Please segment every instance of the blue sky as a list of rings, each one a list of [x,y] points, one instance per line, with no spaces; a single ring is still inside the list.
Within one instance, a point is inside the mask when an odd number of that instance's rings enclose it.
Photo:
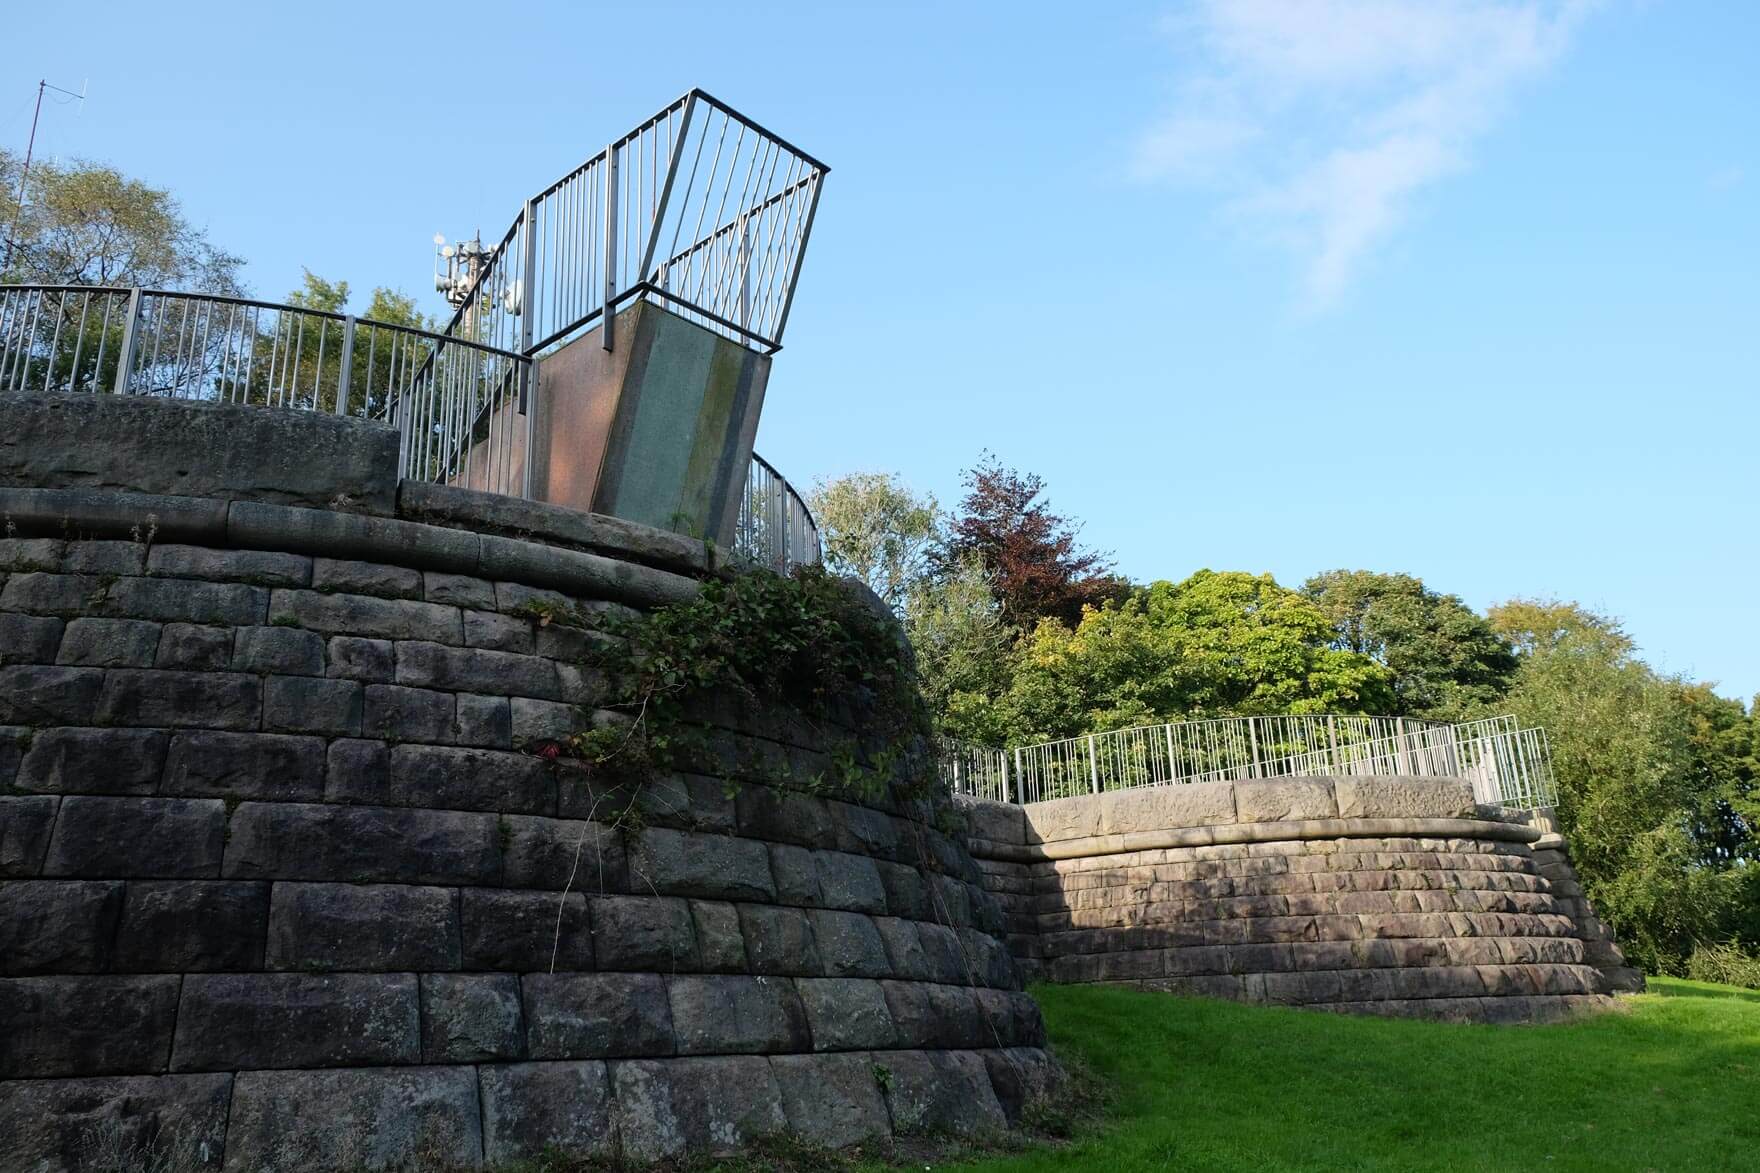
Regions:
[[[523,199],[691,85],[702,85],[833,166],[760,433],[760,450],[797,482],[859,469],[894,471],[949,503],[981,449],[1047,478],[1053,501],[1133,578],[1180,577],[1201,566],[1270,571],[1287,584],[1334,566],[1408,571],[1481,607],[1516,594],[1570,598],[1623,617],[1651,662],[1751,697],[1760,683],[1760,6],[1743,2],[1222,0],[1191,4],[827,5],[177,5],[17,5],[0,74],[0,142],[22,147],[37,79],[91,91],[84,108],[47,104],[38,150],[101,159],[177,192],[189,216],[250,262],[245,277],[259,297],[281,298],[306,266],[365,292],[378,283],[428,294],[432,233],[502,232]]]

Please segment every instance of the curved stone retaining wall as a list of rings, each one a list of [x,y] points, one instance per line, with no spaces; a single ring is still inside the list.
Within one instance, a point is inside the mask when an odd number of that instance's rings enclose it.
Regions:
[[[1245,1000],[1349,1011],[1506,1021],[1551,1020],[1606,1005],[1604,980],[1587,961],[1577,925],[1552,891],[1530,847],[1540,832],[1482,814],[1468,784],[1404,778],[1290,778],[1146,788],[1014,807],[982,802],[969,808],[979,865],[1009,914],[1010,945],[1023,962],[1058,982],[1130,982]]]
[[[603,691],[589,654],[598,632],[527,617],[534,599],[597,613],[684,596],[710,563],[702,544],[564,510],[406,484],[394,518],[216,497],[146,496],[107,488],[0,488],[0,859],[0,1170],[76,1168],[82,1144],[180,1137],[198,1164],[241,1171],[350,1168],[426,1153],[467,1164],[535,1155],[546,1147],[647,1158],[738,1144],[786,1128],[831,1145],[911,1130],[1003,1128],[1051,1075],[1040,1019],[1002,942],[1003,915],[965,850],[911,803],[856,804],[770,786],[782,764],[808,777],[825,748],[794,714],[723,706],[708,715],[724,752],[632,793],[595,785],[578,768],[519,752],[589,721]]]

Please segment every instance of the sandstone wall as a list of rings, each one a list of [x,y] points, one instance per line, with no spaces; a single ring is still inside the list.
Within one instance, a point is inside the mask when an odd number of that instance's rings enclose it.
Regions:
[[[834,1145],[906,1130],[1004,1128],[1050,1073],[1040,1019],[998,934],[1004,918],[968,855],[920,806],[888,799],[866,805],[775,788],[776,765],[809,775],[826,748],[794,713],[714,706],[721,753],[633,793],[596,786],[577,768],[520,751],[589,721],[604,689],[591,665],[592,629],[536,622],[521,610],[536,598],[598,614],[688,596],[711,556],[701,544],[563,510],[405,484],[394,517],[209,497],[151,496],[106,488],[0,488],[0,891],[0,1170],[71,1169],[91,1129],[132,1143],[176,1132],[204,1165],[242,1171],[357,1167],[425,1151],[467,1163],[535,1155],[546,1146],[643,1158],[732,1146],[785,1127]]]
[[[1496,1021],[1546,1021],[1606,1005],[1608,984],[1586,956],[1581,932],[1530,848],[1541,833],[1476,808],[1469,784],[1405,778],[1287,778],[1138,789],[1014,807],[988,803],[971,805],[972,851],[1008,918],[1008,942],[1021,963],[1058,982],[1130,982],[1232,998],[1338,1010]]]

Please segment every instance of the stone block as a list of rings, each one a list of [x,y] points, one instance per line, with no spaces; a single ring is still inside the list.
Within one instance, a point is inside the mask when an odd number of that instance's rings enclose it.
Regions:
[[[829,806],[835,819],[839,850],[859,855],[888,860],[914,848],[900,831],[904,824],[881,811],[853,803],[831,802]]]
[[[519,977],[512,974],[425,974],[420,977],[424,1063],[472,1063],[521,1058],[525,1046]]]
[[[877,980],[830,978],[802,978],[794,982],[806,1015],[813,1050],[822,1052],[893,1048],[898,1042],[885,994]]]
[[[889,1078],[881,1081],[894,1132],[901,1135],[926,1134],[981,1135],[1006,1128],[1007,1119],[993,1089],[983,1057],[968,1051],[899,1051],[876,1057],[875,1063],[889,1072]]]
[[[160,793],[170,796],[213,797],[291,801],[318,801],[324,792],[325,744],[321,738],[271,734],[192,730],[172,735]]]
[[[23,758],[15,784],[20,791],[72,794],[149,795],[159,792],[161,771],[166,759],[167,736],[160,731],[81,728],[51,728],[37,733]]]
[[[583,974],[527,974],[521,979],[529,1056],[534,1059],[572,1059],[671,1055],[676,1050],[666,983],[659,975],[638,973]]]
[[[299,590],[276,590],[269,601],[269,617],[287,616],[302,627],[329,635],[342,635],[393,640],[431,640],[455,644],[462,641],[462,626],[458,608],[408,600],[391,600],[351,594],[328,594]]]
[[[823,967],[806,912],[800,909],[741,903],[738,908],[750,971],[755,974],[820,974]]]
[[[616,1105],[614,1114],[624,1155],[648,1163],[693,1152],[727,1156],[760,1137],[781,1133],[789,1125],[781,1105],[780,1092],[767,1059],[756,1055],[621,1062],[611,1066]]]
[[[500,817],[504,838],[503,886],[540,889],[572,889],[599,893],[625,890],[627,883],[627,868],[620,836],[605,824],[581,820],[562,820],[536,816],[506,815]]]
[[[792,981],[784,978],[725,975],[672,976],[668,981],[672,1021],[680,1055],[762,1054],[806,1051],[812,1046],[806,1016]]]
[[[747,973],[749,969],[737,906],[731,903],[691,900],[690,907],[701,969],[711,972]]]
[[[769,853],[763,843],[722,834],[707,834],[651,826],[634,835],[628,862],[634,886],[664,894],[765,902],[776,900],[776,887],[771,873]]]
[[[1470,818],[1475,816],[1476,805],[1471,784],[1465,781],[1399,777],[1340,777],[1333,781],[1340,818]]]
[[[146,1160],[162,1159],[180,1172],[217,1168],[224,1145],[232,1081],[230,1073],[178,1076],[136,1076],[25,1080],[0,1084],[0,1136],[6,1137],[9,1167],[36,1173],[85,1173],[99,1154],[118,1151],[152,1155]]]
[[[218,671],[229,667],[234,636],[234,628],[182,623],[165,623],[162,629],[154,666],[163,669],[198,671]]]
[[[514,744],[512,712],[508,698],[458,693],[456,697],[456,712],[454,740],[461,745],[484,748],[510,749]],[[551,702],[526,702],[547,704]]]
[[[113,954],[113,968],[123,973],[164,973],[250,971],[262,968],[270,901],[270,885],[266,882],[190,880],[158,881],[129,881]]]
[[[928,920],[932,914],[927,887],[922,875],[916,868],[907,865],[877,860],[876,866],[886,891],[887,909],[894,916],[915,920]]]
[[[161,634],[161,624],[145,620],[80,617],[69,621],[54,661],[60,664],[97,667],[150,667],[154,663]]]
[[[891,973],[884,944],[872,918],[863,914],[821,909],[812,909],[807,911],[823,973],[833,977],[890,977]]]
[[[279,674],[294,676],[321,676],[325,674],[324,639],[318,633],[285,626],[259,626],[239,628],[236,634],[232,666],[234,670],[262,675]]]
[[[868,913],[885,913],[888,909],[885,889],[874,861],[866,856],[842,852],[818,851],[813,853],[821,904],[829,908]]]
[[[104,673],[102,689],[97,699],[95,723],[114,726],[187,727],[250,730],[258,729],[262,708],[262,682],[258,677],[235,673],[113,669]]]
[[[583,894],[466,888],[461,890],[462,967],[468,970],[497,970],[517,972],[560,971],[589,971],[594,968],[593,941],[587,897]]]
[[[436,642],[408,641],[397,645],[397,682],[404,685],[559,700],[561,696],[553,662],[540,657],[474,648],[449,647]]]
[[[227,878],[435,884],[492,885],[499,881],[502,866],[495,816],[490,814],[332,805],[245,802],[233,813],[223,872]]]
[[[222,800],[73,796],[63,799],[43,869],[45,876],[148,878],[201,878],[218,876],[224,840],[226,817]]]
[[[817,866],[812,850],[803,847],[772,843],[769,848],[772,872],[776,888],[776,900],[783,904],[813,906],[820,903]]]
[[[539,742],[562,741],[587,727],[588,721],[585,716],[575,705],[563,702],[516,697],[510,699],[510,734],[513,744],[524,746]]]
[[[338,635],[329,638],[327,646],[327,674],[332,677],[355,680],[365,683],[391,683],[395,673],[394,642],[387,640]]]
[[[986,1050],[983,1054],[993,1088],[1011,1126],[1018,1124],[1025,1109],[1032,1104],[1049,1100],[1061,1083],[1062,1075],[1055,1060],[1037,1045]]]
[[[176,1071],[358,1066],[419,1063],[421,1046],[418,983],[414,974],[329,974],[256,973],[252,974],[190,974],[183,978],[171,1067]]]
[[[68,976],[0,978],[0,1022],[7,1026],[0,1034],[0,1077],[43,1079],[67,1076],[158,1073],[165,1070],[177,1008],[179,977],[171,976]]]
[[[1026,804],[1023,808],[1028,842],[1045,843],[1096,836],[1101,833],[1102,809],[1101,800],[1095,796],[1084,794],[1070,797]]]
[[[90,724],[104,681],[104,672],[100,669],[35,665],[12,665],[0,668],[0,724],[33,726],[74,725]]]
[[[826,1054],[822,1055],[779,1055],[771,1058],[770,1063],[790,1130],[811,1143],[838,1149],[889,1136],[890,1118],[874,1075],[875,1058],[866,1054]]]
[[[367,805],[389,805],[390,786],[389,775],[390,751],[383,742],[375,740],[338,739],[330,743],[326,757],[324,799],[330,802],[360,802]]]
[[[272,970],[319,971],[396,971],[451,970],[459,968],[461,950],[457,894],[450,888],[407,885],[279,882],[274,885],[270,906],[265,967]]]
[[[1233,782],[1237,818],[1244,823],[1337,818],[1338,810],[1331,779],[1290,777]]]
[[[962,796],[956,799],[958,809],[965,815],[969,834],[975,838],[998,844],[1023,845],[1027,842],[1026,834],[1027,822],[1024,808],[1018,804],[966,798]]]
[[[559,1150],[572,1156],[612,1157],[616,1150],[609,1077],[605,1062],[592,1060],[486,1065],[478,1069],[483,1117],[484,1159],[492,1165],[541,1159]]]
[[[404,567],[368,562],[317,557],[313,560],[311,587],[318,591],[390,598],[419,599],[423,597],[422,572]]]
[[[598,896],[590,899],[596,965],[601,970],[647,971],[665,973],[696,971],[701,965],[689,902],[675,897],[635,896]]]
[[[11,613],[0,613],[0,667],[16,664],[36,664],[43,665],[55,663],[63,629],[63,621],[57,618]]]
[[[956,931],[942,924],[923,921],[915,923],[927,963],[929,980],[941,982],[962,983],[968,981],[962,941]]]
[[[423,597],[427,602],[483,610],[494,610],[497,604],[494,584],[482,579],[468,576],[426,570],[423,574]]]
[[[0,975],[60,974],[100,972],[109,968],[111,946],[123,901],[123,884],[119,881],[21,880],[0,884]]]
[[[913,980],[929,980],[931,973],[930,965],[915,922],[897,917],[875,917],[874,922],[885,947],[891,976]]]
[[[270,676],[264,682],[262,726],[267,731],[322,734],[328,736],[353,737],[362,735],[363,709],[362,685],[351,680],[293,676]]]
[[[145,571],[148,576],[246,583],[267,587],[303,587],[311,585],[312,559],[307,556],[266,550],[222,549],[173,544],[160,544],[152,547],[147,557]]]
[[[1234,785],[1228,782],[1207,782],[1167,786],[1145,787],[1107,792],[1092,800],[1100,805],[1099,834],[1114,834],[1230,824],[1236,821],[1236,801]]]
[[[472,1167],[481,1161],[482,1139],[476,1074],[467,1066],[305,1071],[244,1071],[236,1077],[226,1142],[226,1173],[307,1173],[311,1170],[413,1168],[413,1162],[436,1163],[443,1167]]]
[[[526,618],[502,615],[491,610],[464,610],[462,614],[464,644],[468,647],[486,649],[525,655],[533,654],[535,646],[533,624]]]
[[[60,799],[52,796],[16,796],[0,795],[0,878],[35,876],[40,872],[49,843]]]
[[[741,786],[735,797],[736,822],[739,833],[745,837],[814,848],[834,848],[838,845],[836,828],[825,801],[810,796],[753,784]]]
[[[338,778],[333,770],[328,792],[332,800],[384,805],[547,814],[556,807],[556,783],[552,766],[540,758],[500,751],[408,744],[389,749],[389,770],[382,774],[373,770],[358,770]]]
[[[455,701],[452,693],[388,685],[373,684],[365,687],[362,729],[369,736],[391,741],[446,744],[452,741],[455,727]]]
[[[91,608],[105,614],[169,622],[223,625],[237,627],[265,622],[269,593],[266,589],[251,585],[150,578],[121,578],[109,587],[101,604]]]

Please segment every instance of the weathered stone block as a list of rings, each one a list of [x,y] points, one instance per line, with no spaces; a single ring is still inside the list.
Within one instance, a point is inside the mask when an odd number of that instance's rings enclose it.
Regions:
[[[468,970],[497,970],[521,972],[556,971],[588,971],[594,969],[593,942],[587,897],[579,892],[559,893],[466,888],[461,890],[462,966]]]
[[[446,744],[452,740],[455,727],[455,704],[453,694],[391,685],[366,685],[362,730],[370,736],[393,741]]]
[[[220,549],[174,544],[160,544],[152,547],[146,562],[147,576],[248,583],[268,587],[304,587],[310,585],[312,574],[312,559],[307,556],[266,550]]]
[[[823,979],[802,977],[794,982],[804,1008],[814,1051],[840,1051],[891,1048],[899,1044],[884,992],[877,981],[862,979]]]
[[[393,640],[432,640],[456,644],[462,641],[462,627],[458,608],[408,600],[390,600],[350,594],[327,594],[298,590],[276,590],[269,601],[269,617],[289,616],[302,627],[332,635],[362,636]]]
[[[383,774],[373,770],[359,770],[338,778],[333,770],[329,791],[332,800],[400,806],[547,814],[556,808],[556,782],[549,762],[530,756],[490,750],[399,744],[389,751],[389,771]],[[556,877],[558,887],[564,877]]]
[[[183,978],[171,1067],[176,1071],[353,1066],[414,1063],[420,1060],[419,1002],[417,980],[414,974],[341,974],[327,975],[259,973],[255,974],[190,974]]]
[[[279,882],[273,886],[265,961],[266,969],[310,972],[324,970],[367,971],[453,970],[460,965],[460,936],[456,893],[448,888],[401,885]]]
[[[269,591],[255,586],[182,580],[142,578],[121,578],[108,588],[101,605],[90,608],[109,614],[161,621],[227,625],[235,627],[264,622],[266,617]]]
[[[841,852],[819,851],[814,853],[814,865],[822,904],[830,908],[869,913],[885,913],[887,909],[886,891],[874,861],[865,856]]]
[[[829,977],[891,977],[885,947],[872,918],[863,914],[820,909],[812,909],[807,912],[823,971]]]
[[[768,1060],[756,1055],[623,1062],[612,1065],[618,1134],[625,1154],[640,1161],[654,1161],[691,1152],[726,1155],[758,1138],[783,1131],[788,1123]]]
[[[468,1167],[481,1161],[482,1141],[476,1074],[468,1066],[309,1071],[245,1071],[236,1077],[226,1144],[226,1173],[305,1173],[317,1169],[390,1168],[410,1167],[411,1161],[440,1162],[447,1166]]]
[[[474,648],[449,647],[435,642],[410,641],[398,643],[396,682],[405,685],[558,700],[561,696],[553,663],[540,657]]]
[[[916,925],[926,960],[930,980],[941,982],[960,983],[967,981],[963,945],[957,932],[945,925],[920,920]]]
[[[598,969],[662,972],[689,972],[700,968],[693,920],[688,903],[681,898],[645,896],[603,896],[590,898],[594,943],[594,954]]]
[[[234,636],[234,628],[181,623],[168,623],[163,626],[154,666],[163,669],[198,671],[217,671],[229,667]]]
[[[0,724],[39,726],[90,724],[104,681],[104,672],[98,669],[33,665],[0,666]]]
[[[525,1047],[519,978],[511,974],[425,974],[420,978],[424,1063],[470,1063],[521,1058]]]
[[[148,1074],[165,1071],[177,1006],[179,977],[171,976],[89,976],[21,977],[0,979],[0,1022],[7,1026],[0,1034],[0,1077],[42,1079],[66,1076],[114,1074]]]
[[[1022,845],[1027,842],[1026,834],[1027,824],[1024,808],[1014,803],[997,802],[960,797],[956,800],[958,808],[966,817],[969,834],[973,837],[997,844]]]
[[[229,878],[482,885],[498,883],[501,865],[495,815],[474,813],[309,804],[245,802],[233,814],[223,873]]]
[[[394,643],[389,640],[374,639],[350,636],[331,636],[327,645],[327,674],[332,677],[356,680],[365,683],[388,683],[393,680],[395,671]]]
[[[183,1170],[218,1168],[224,1144],[232,1080],[230,1073],[177,1076],[144,1076],[25,1080],[0,1084],[0,1136],[6,1137],[9,1166],[34,1173],[81,1173],[93,1167],[93,1157],[105,1152],[151,1153]]]
[[[404,567],[367,562],[318,557],[313,560],[311,587],[315,590],[334,593],[413,599],[422,599],[422,572]]]
[[[161,770],[165,761],[167,737],[160,731],[77,728],[50,728],[35,735],[18,771],[16,786],[23,791],[82,794],[151,795],[159,791]]]
[[[931,976],[930,965],[915,922],[895,917],[875,917],[874,922],[886,949],[890,973],[897,978],[916,980],[928,980]]]
[[[835,848],[838,844],[836,830],[825,802],[810,796],[784,791],[761,785],[740,786],[735,798],[738,833],[746,837],[815,848]]]
[[[672,976],[668,981],[672,1020],[679,1054],[762,1054],[806,1051],[812,1046],[806,1016],[792,981],[780,978],[724,975]]]
[[[839,1149],[889,1134],[889,1114],[873,1073],[875,1057],[864,1054],[831,1054],[823,1055],[777,1055],[769,1060],[790,1129],[810,1142]]]
[[[1011,1126],[1018,1123],[1025,1108],[1032,1103],[1047,1100],[1054,1094],[1062,1078],[1055,1060],[1037,1045],[987,1050],[983,1055],[993,1088]]]
[[[505,616],[491,610],[464,610],[462,616],[464,642],[466,646],[526,655],[533,655],[535,642],[532,622],[522,617]]]
[[[521,978],[529,1055],[535,1059],[568,1059],[670,1055],[676,1049],[665,980],[655,974],[611,974],[528,974]]]
[[[877,861],[876,866],[886,892],[887,910],[894,916],[915,920],[927,920],[932,915],[928,892],[921,873],[915,867],[884,861]]]
[[[218,876],[225,829],[225,809],[222,800],[73,796],[63,799],[43,869],[46,876],[75,876],[144,878],[197,878]]]
[[[1469,818],[1475,815],[1476,805],[1471,784],[1463,781],[1396,777],[1358,778],[1340,777],[1333,782],[1341,818]]]
[[[485,1161],[496,1164],[536,1159],[556,1151],[585,1156],[610,1157],[616,1150],[607,1064],[600,1061],[564,1061],[496,1065],[479,1067],[482,1106]]]
[[[51,664],[55,662],[64,624],[61,619],[12,613],[0,613],[0,667],[15,664]]]
[[[753,974],[818,974],[824,970],[806,912],[800,909],[741,903],[738,908],[750,970]]]
[[[244,627],[237,631],[232,668],[237,671],[266,675],[274,673],[292,676],[323,676],[325,671],[324,640],[318,633],[285,626]]]
[[[817,867],[812,850],[803,847],[772,843],[769,848],[772,872],[776,887],[776,900],[784,904],[814,906],[820,903]]]
[[[179,732],[172,736],[160,793],[179,796],[272,799],[284,801],[316,801],[323,795],[325,766],[325,744],[321,738],[254,733],[237,733],[201,730]]]
[[[1100,807],[1099,834],[1115,834],[1191,827],[1225,825],[1236,821],[1236,802],[1234,784],[1227,782],[1206,782],[1111,791],[1093,799]]]
[[[701,968],[709,972],[748,973],[745,947],[737,907],[731,903],[691,900],[690,906]]]
[[[777,897],[770,867],[770,857],[765,844],[722,834],[706,834],[650,826],[635,836],[630,851],[629,865],[634,882],[639,888],[665,894],[769,902]]]
[[[876,1063],[890,1072],[890,1078],[882,1083],[894,1130],[897,1134],[950,1133],[957,1135],[978,1135],[1006,1127],[1006,1117],[992,1087],[983,1058],[969,1051],[899,1051],[876,1057]]]
[[[119,726],[187,727],[250,730],[258,728],[262,706],[262,683],[258,677],[234,673],[115,669],[106,671],[96,708],[96,723]]]
[[[546,741],[561,741],[587,727],[587,718],[575,705],[563,702],[516,697],[510,699],[510,736],[514,744],[523,746]]]
[[[262,725],[266,731],[321,734],[330,736],[353,737],[362,734],[363,708],[362,685],[351,680],[295,676],[270,676],[264,682]]]
[[[98,972],[109,968],[111,945],[123,900],[123,884],[118,881],[21,880],[0,884],[0,974],[15,975]]]
[[[426,570],[423,575],[423,597],[427,602],[492,611],[496,606],[495,585],[480,578]]]
[[[510,749],[514,744],[512,713],[508,698],[458,693],[456,697],[456,712],[454,740],[461,745],[497,749]]]
[[[60,799],[52,796],[14,796],[0,795],[0,877],[34,876],[40,872],[49,843]]]
[[[82,618],[70,620],[63,635],[55,663],[97,667],[149,667],[153,665],[161,635],[161,625],[147,620]]]
[[[1243,823],[1337,818],[1338,810],[1331,780],[1310,778],[1278,778],[1240,781],[1234,783],[1237,818]]]
[[[262,882],[207,881],[134,881],[129,882],[115,942],[113,968],[121,972],[162,973],[257,970],[262,967],[270,900],[270,885]]]

